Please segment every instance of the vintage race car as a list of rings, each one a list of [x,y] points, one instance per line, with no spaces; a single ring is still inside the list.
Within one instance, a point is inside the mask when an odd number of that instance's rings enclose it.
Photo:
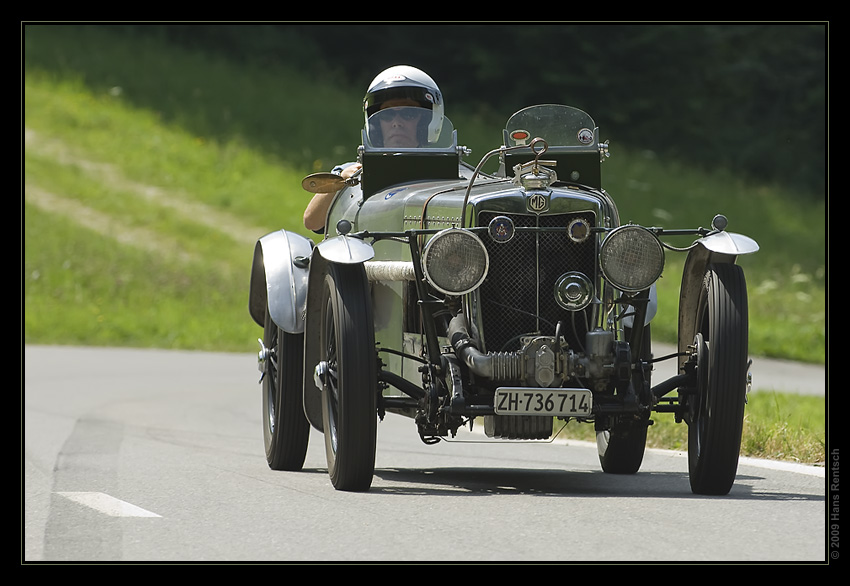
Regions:
[[[440,141],[423,148],[383,148],[366,123],[357,157],[363,171],[347,179],[329,173],[307,176],[302,187],[313,192],[337,192],[320,243],[285,229],[260,237],[253,258],[249,307],[251,318],[265,329],[259,354],[266,456],[272,470],[300,470],[304,463],[310,425],[324,434],[329,476],[336,490],[368,490],[374,474],[377,427],[387,412],[409,417],[426,445],[455,436],[461,427],[480,425],[488,437],[509,441],[546,440],[568,420],[594,425],[602,470],[612,473],[636,473],[641,465],[652,413],[668,413],[688,426],[689,477],[694,493],[727,494],[736,475],[748,381],[748,316],[745,277],[735,258],[759,250],[752,238],[724,231],[726,218],[717,214],[708,228],[674,230],[621,223],[615,201],[602,187],[601,167],[609,152],[589,114],[569,106],[541,105],[520,110],[506,122],[503,144],[485,155],[475,168],[462,160],[468,155],[447,118]],[[654,282],[662,275],[667,250],[686,254],[679,304],[678,353],[656,359],[651,352],[650,323],[656,309]],[[669,380],[650,382],[654,362],[675,359],[678,373]],[[696,237],[691,245],[676,249],[661,240],[670,235]]]

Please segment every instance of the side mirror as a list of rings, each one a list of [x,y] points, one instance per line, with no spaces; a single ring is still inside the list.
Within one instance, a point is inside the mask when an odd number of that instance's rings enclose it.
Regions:
[[[313,193],[330,193],[338,191],[347,185],[347,180],[334,173],[325,172],[323,173],[317,173],[309,175],[302,180],[302,188],[307,191]]]

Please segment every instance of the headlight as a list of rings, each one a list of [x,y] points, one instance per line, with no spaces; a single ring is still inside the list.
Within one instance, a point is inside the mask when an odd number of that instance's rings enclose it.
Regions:
[[[450,295],[461,295],[472,291],[482,283],[487,274],[489,259],[486,249],[480,239],[471,232],[457,228],[450,228],[437,233],[427,243],[423,252],[422,260],[424,276],[435,289]]]
[[[657,237],[647,229],[637,225],[626,225],[617,228],[608,234],[601,246],[600,259],[601,268],[604,275],[616,288],[626,292],[636,292],[646,289],[658,279],[663,271],[664,261],[663,247]]]

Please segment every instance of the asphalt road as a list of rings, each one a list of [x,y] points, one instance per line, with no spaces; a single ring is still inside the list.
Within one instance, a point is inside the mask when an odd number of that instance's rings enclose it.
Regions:
[[[304,471],[285,473],[268,470],[263,453],[260,393],[254,356],[146,350],[25,347],[23,531],[22,562],[387,562],[491,562],[732,561],[790,561],[823,563],[828,560],[825,469],[742,459],[733,491],[723,497],[702,497],[690,493],[684,454],[648,449],[640,473],[628,477],[602,474],[594,446],[581,442],[521,443],[493,442],[480,434],[463,432],[456,441],[427,446],[421,443],[410,420],[393,415],[380,422],[376,472],[371,491],[364,493],[335,492],[328,480],[321,436],[313,431]],[[803,387],[817,383],[805,368]]]
[[[750,369],[752,376],[752,391],[772,391],[824,396],[826,391],[826,371],[823,366],[759,357],[752,357],[753,362]],[[657,363],[653,375],[653,380],[664,380],[675,374],[676,365],[673,360]],[[655,357],[668,356],[676,351],[675,346],[653,343],[653,353]]]

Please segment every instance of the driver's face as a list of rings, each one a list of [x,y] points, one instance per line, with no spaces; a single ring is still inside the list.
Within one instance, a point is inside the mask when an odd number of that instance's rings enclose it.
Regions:
[[[411,110],[406,106],[419,106],[414,100],[399,99],[386,102],[382,107],[380,121],[384,147],[395,148],[414,148],[419,146],[417,135],[418,125],[422,112],[418,110]]]

